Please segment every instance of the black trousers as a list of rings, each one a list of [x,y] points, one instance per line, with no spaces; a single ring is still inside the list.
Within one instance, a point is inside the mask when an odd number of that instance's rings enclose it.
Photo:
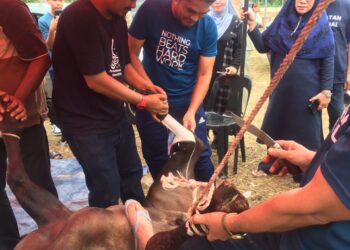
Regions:
[[[25,128],[22,133],[20,142],[22,159],[26,170],[31,180],[48,191],[58,197],[51,175],[50,170],[49,150],[46,132],[42,123],[29,128]],[[0,250],[13,249],[20,239],[17,223],[12,209],[5,191],[6,181],[6,162],[7,156],[5,146],[3,140],[0,138]]]

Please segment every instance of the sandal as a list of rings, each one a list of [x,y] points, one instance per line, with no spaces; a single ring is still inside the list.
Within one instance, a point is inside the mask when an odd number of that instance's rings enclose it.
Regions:
[[[60,153],[53,151],[49,153],[50,159],[63,159],[63,157]]]
[[[135,243],[135,250],[139,249],[138,248],[138,244],[137,233],[140,223],[140,220],[141,216],[151,222],[151,219],[147,210],[137,210],[136,213],[136,221],[132,229],[133,231]],[[125,209],[125,214],[130,224],[128,209],[128,206],[133,203],[139,203],[138,201],[131,199],[130,199],[126,201],[124,205]],[[132,226],[131,223],[130,225]]]
[[[260,170],[256,169],[258,170],[253,170],[252,173],[252,175],[256,177],[267,176],[267,172],[266,174],[263,170]]]

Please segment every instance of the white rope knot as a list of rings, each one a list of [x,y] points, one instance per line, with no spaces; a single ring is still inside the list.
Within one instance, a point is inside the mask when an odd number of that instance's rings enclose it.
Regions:
[[[21,139],[20,136],[17,135],[12,133],[8,133],[0,131],[0,137],[2,137],[6,136],[15,138],[19,140]]]
[[[197,202],[199,196],[202,190],[207,186],[207,182],[200,182],[193,179],[187,179],[179,172],[177,172],[177,176],[170,172],[168,176],[162,175],[161,179],[162,187],[167,190],[172,190],[179,187],[189,188],[192,192],[192,195],[193,203]],[[211,201],[212,196],[215,189],[214,185],[211,185],[210,189],[206,196],[202,199],[197,207],[198,211],[204,211],[209,205]]]
[[[177,172],[177,176],[170,172],[167,176],[163,175],[161,178],[162,188],[169,190],[175,189],[179,187],[188,188],[192,191],[192,197],[193,203],[197,202],[198,198],[203,190],[207,186],[207,182],[200,182],[193,179],[187,179],[179,172]],[[208,232],[208,228],[204,225],[194,225],[186,221],[186,231],[189,236],[193,236],[196,235],[201,236],[205,236]],[[209,191],[205,197],[200,201],[194,213],[199,214],[203,211],[209,206],[215,189],[215,185],[211,185]]]

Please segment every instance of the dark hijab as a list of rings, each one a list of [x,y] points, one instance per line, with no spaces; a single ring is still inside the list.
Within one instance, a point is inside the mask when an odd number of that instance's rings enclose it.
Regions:
[[[263,34],[264,44],[274,52],[283,55],[287,54],[290,49],[306,24],[307,23],[320,0],[316,0],[311,10],[303,15],[297,14],[295,7],[295,0],[288,0],[283,7],[273,22]],[[312,30],[299,53],[297,54],[297,58],[304,59],[314,59],[334,56],[335,51],[334,48],[334,41],[333,34],[328,22],[326,12],[323,13],[317,23]]]

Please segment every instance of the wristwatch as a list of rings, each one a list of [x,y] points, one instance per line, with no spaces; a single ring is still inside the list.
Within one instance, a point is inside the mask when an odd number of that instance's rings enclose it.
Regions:
[[[330,98],[331,98],[332,94],[333,93],[329,90],[324,90],[321,92],[325,97]]]
[[[144,95],[142,95],[142,97],[139,103],[136,104],[136,108],[140,110],[145,109],[146,107],[146,99]]]

